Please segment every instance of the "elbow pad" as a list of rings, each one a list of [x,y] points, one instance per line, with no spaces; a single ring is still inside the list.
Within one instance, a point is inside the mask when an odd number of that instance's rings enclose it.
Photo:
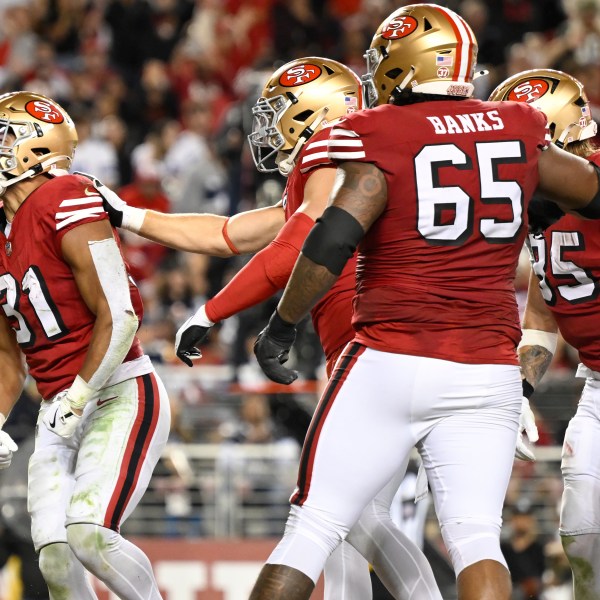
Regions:
[[[579,209],[575,209],[576,212],[583,217],[589,219],[600,219],[600,167],[594,163],[590,161],[590,164],[594,167],[598,180],[598,189],[595,195],[588,204],[584,207]]]
[[[365,233],[359,222],[347,211],[331,205],[323,213],[311,230],[302,248],[302,254],[315,263],[325,267],[334,275],[340,275],[346,263],[352,256]]]

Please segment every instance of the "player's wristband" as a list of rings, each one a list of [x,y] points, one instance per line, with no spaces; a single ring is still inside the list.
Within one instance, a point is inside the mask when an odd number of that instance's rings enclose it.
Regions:
[[[534,387],[525,379],[523,379],[522,382],[523,394],[526,398],[530,399],[534,392]]]
[[[547,349],[550,353],[554,354],[556,350],[558,339],[558,334],[541,330],[529,329],[523,329],[521,341],[518,346],[519,349],[528,346],[539,346]]]
[[[282,343],[286,343],[290,342],[293,343],[296,333],[296,328],[295,324],[286,321],[282,319],[277,310],[275,310],[270,319],[268,325],[269,336],[275,340]]]
[[[69,402],[72,408],[82,410],[90,399],[97,391],[97,390],[88,385],[89,384],[78,375],[77,376],[68,391]]]
[[[135,233],[139,233],[144,221],[146,214],[146,209],[142,209],[135,207],[127,206],[123,211],[123,216],[121,228],[131,231]]]

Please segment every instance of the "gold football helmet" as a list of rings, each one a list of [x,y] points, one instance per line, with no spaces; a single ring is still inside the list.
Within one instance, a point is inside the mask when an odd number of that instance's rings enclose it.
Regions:
[[[78,138],[73,122],[65,110],[52,100],[42,95],[26,91],[17,91],[0,96],[0,195],[7,187],[24,179],[47,172],[52,168],[68,169],[71,163]]]
[[[342,117],[363,107],[360,79],[352,70],[336,61],[318,57],[306,57],[289,62],[274,72],[263,88],[262,94],[253,108],[253,129],[248,138],[256,168],[263,173],[279,170],[286,177],[294,167],[294,160],[304,144],[316,131]]]
[[[365,55],[367,63],[367,73],[363,78],[366,102],[369,107],[389,102],[394,95],[409,91],[429,94],[468,97],[474,92],[473,80],[478,47],[474,34],[469,25],[460,16],[449,9],[433,4],[416,4],[402,7],[387,17],[379,27]]]
[[[518,73],[508,78],[493,91],[489,99],[493,101],[501,101],[508,100],[526,102],[539,109],[546,115],[549,125],[552,140],[561,148],[572,142],[584,140],[594,137],[597,131],[597,126],[592,117],[588,99],[581,83],[573,77],[561,71],[549,69],[534,69]]]

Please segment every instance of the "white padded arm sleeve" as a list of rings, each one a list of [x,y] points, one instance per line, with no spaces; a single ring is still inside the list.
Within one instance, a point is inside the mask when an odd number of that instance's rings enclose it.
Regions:
[[[121,253],[117,244],[113,237],[105,240],[89,242],[90,250],[99,280],[107,300],[112,318],[112,331],[109,346],[98,368],[88,381],[88,385],[96,390],[100,389],[124,359],[132,344],[138,325],[138,319],[133,308],[130,295],[128,277]]]

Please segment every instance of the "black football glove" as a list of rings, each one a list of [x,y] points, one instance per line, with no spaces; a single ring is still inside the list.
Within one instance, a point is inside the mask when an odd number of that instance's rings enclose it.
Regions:
[[[124,212],[129,208],[125,201],[120,198],[117,194],[105,185],[93,175],[82,172],[76,171],[72,174],[83,176],[89,179],[102,198],[103,202],[103,207],[109,217],[110,223],[115,227],[122,227]]]
[[[549,227],[561,218],[565,214],[554,202],[547,200],[537,194],[531,198],[528,208],[529,233],[535,236],[539,236]]]
[[[201,352],[198,346],[207,338],[210,330],[214,323],[210,321],[206,315],[205,304],[181,326],[177,332],[175,342],[175,351],[178,358],[190,367],[193,366],[193,360],[201,358]]]
[[[295,340],[296,334],[296,329],[295,325],[285,322],[275,310],[267,326],[260,332],[254,345],[254,353],[264,373],[272,380],[278,383],[289,385],[298,378],[298,372],[281,366],[288,360],[290,350]]]

